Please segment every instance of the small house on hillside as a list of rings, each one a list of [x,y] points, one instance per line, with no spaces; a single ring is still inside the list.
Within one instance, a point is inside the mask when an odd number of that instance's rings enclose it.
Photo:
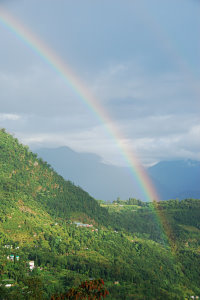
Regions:
[[[31,271],[35,268],[34,263],[34,261],[29,261],[29,268]]]
[[[91,224],[86,224],[79,222],[74,222],[74,225],[75,223],[77,227],[86,227],[89,228],[94,226]]]
[[[10,260],[13,261],[14,261],[14,255],[11,254],[10,256]]]

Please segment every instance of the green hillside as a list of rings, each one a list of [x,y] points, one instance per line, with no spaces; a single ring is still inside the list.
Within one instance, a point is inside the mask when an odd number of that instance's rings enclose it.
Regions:
[[[50,299],[51,295],[63,292],[74,286],[78,286],[83,280],[94,278],[103,278],[110,294],[106,299],[189,299],[191,295],[200,295],[199,281],[200,277],[200,227],[199,222],[200,200],[186,200],[179,202],[175,200],[160,203],[159,207],[165,214],[172,227],[177,247],[172,252],[162,231],[162,226],[158,224],[152,204],[126,202],[101,206],[82,189],[65,180],[53,171],[51,167],[40,159],[3,130],[0,130],[0,137],[0,299]],[[30,270],[30,261],[34,261],[34,269]]]
[[[66,218],[73,217],[73,212],[80,217],[88,216],[94,222],[105,224],[108,222],[108,215],[107,211],[99,206],[96,201],[80,188],[76,186],[69,181],[66,181],[60,176],[45,162],[41,159],[37,159],[37,155],[28,150],[28,147],[19,144],[18,140],[14,138],[1,129],[0,134],[0,190],[1,204],[4,205],[4,209],[6,210],[8,205],[7,200],[9,197],[9,207],[17,208],[22,210],[22,207],[28,205],[29,208],[33,210],[39,208],[44,209],[53,216]]]

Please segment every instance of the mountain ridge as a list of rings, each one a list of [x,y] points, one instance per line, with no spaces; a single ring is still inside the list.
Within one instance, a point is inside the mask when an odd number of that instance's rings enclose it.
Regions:
[[[64,147],[60,148],[44,148],[36,150],[39,156],[50,162],[53,166],[65,179],[69,179],[90,192],[91,195],[97,199],[108,201],[112,201],[118,198],[127,199],[133,197],[144,200],[144,195],[135,182],[128,168],[115,166],[102,163],[101,158],[95,154],[85,153],[80,153],[70,149],[69,147]],[[160,162],[151,167],[147,168],[147,172],[149,175],[152,182],[156,188],[161,199],[164,200],[176,198],[182,199],[187,198],[200,198],[200,192],[198,180],[200,176],[200,162],[189,160],[176,160],[172,161],[166,161]],[[196,167],[196,171],[191,166]],[[59,149],[62,149],[61,153]],[[184,182],[181,184],[181,180]]]

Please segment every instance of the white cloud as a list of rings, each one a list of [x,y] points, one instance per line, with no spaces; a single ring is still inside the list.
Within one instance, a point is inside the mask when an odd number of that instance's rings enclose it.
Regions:
[[[188,159],[188,158],[196,160],[200,160],[200,144],[199,140],[200,130],[200,126],[194,126],[185,133],[172,133],[161,137],[143,138],[137,138],[132,141],[132,146],[138,154],[142,162],[146,165],[151,165],[157,161],[173,159]]]
[[[0,121],[16,121],[21,119],[22,118],[21,116],[17,114],[7,113],[0,113]]]
[[[105,134],[105,130],[103,125],[99,125],[90,129],[84,129],[77,131],[60,131],[50,133],[48,132],[32,132],[34,133],[15,132],[15,136],[23,143],[28,145],[34,150],[43,147],[54,147],[67,146],[78,152],[85,152],[94,153],[100,156],[103,162],[110,164],[121,165],[125,165],[124,158],[119,148],[117,147],[116,140],[112,138],[109,134]],[[121,142],[124,142],[123,138]]]

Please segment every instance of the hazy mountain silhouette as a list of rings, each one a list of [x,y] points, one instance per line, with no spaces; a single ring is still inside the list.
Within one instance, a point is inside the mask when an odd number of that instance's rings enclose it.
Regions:
[[[127,199],[130,197],[144,198],[143,197],[142,193],[138,187],[137,183],[134,181],[129,169],[128,168],[109,165],[102,163],[101,158],[97,155],[89,153],[79,153],[74,151],[67,147],[62,147],[58,148],[43,148],[36,151],[40,157],[41,157],[53,166],[54,169],[65,178],[70,180],[84,189],[88,191],[91,195],[97,199],[108,201],[114,200],[118,197],[123,199]]]
[[[122,199],[127,199],[130,197],[139,198],[144,200],[144,196],[131,174],[130,170],[126,167],[120,167],[112,165],[108,165],[103,163],[98,155],[90,153],[79,153],[74,151],[68,147],[61,147],[59,148],[44,148],[36,150],[39,156],[52,165],[54,169],[66,179],[70,180],[89,192],[93,197],[107,201],[112,201],[119,197]],[[189,161],[171,161],[161,162],[152,167],[147,170],[153,182],[157,189],[161,199],[178,198],[182,199],[186,197],[200,198],[200,189],[198,181],[200,173],[200,162],[188,160]]]
[[[177,198],[181,199],[186,198],[200,198],[200,162],[191,160],[175,160],[173,161],[164,161],[160,162],[147,170],[151,177],[155,178],[157,181],[166,186],[166,189],[162,196],[166,199],[173,198]]]

